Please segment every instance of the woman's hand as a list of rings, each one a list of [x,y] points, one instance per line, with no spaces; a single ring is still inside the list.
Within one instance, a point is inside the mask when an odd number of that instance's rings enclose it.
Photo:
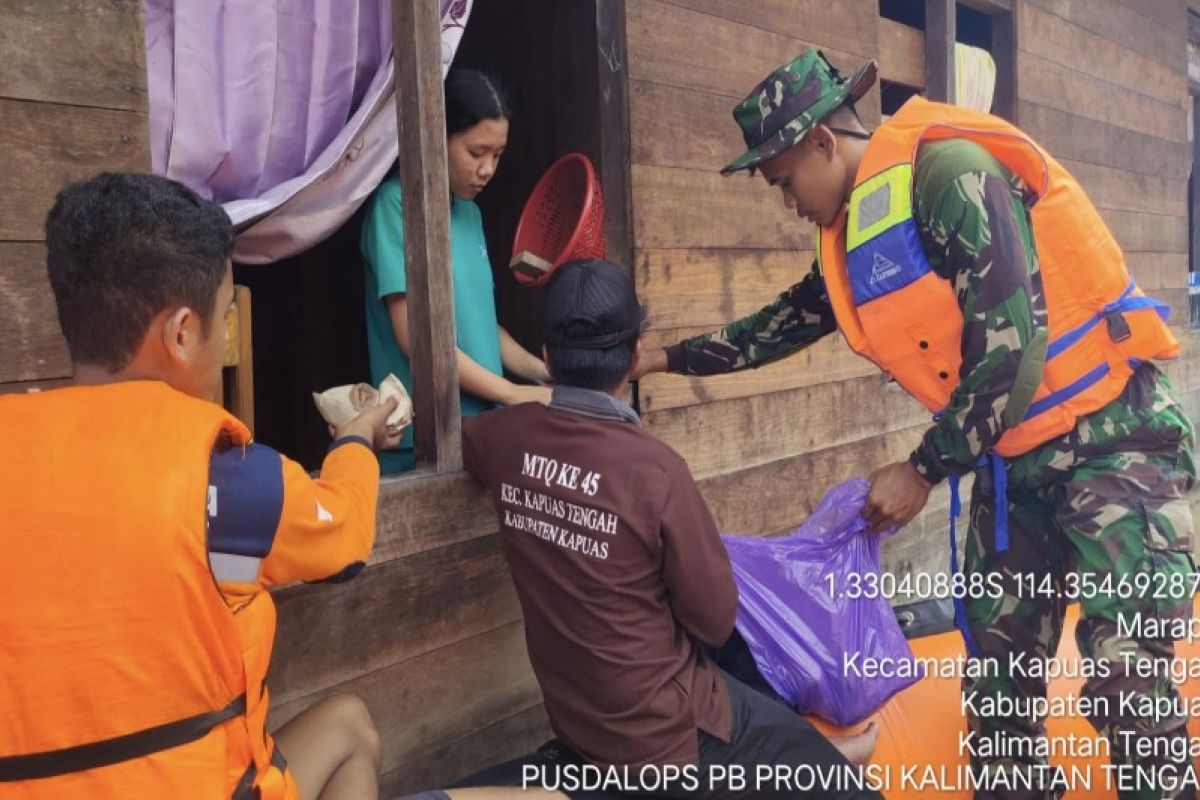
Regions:
[[[548,386],[552,384],[553,380],[544,362],[538,361],[535,368],[531,370],[531,374],[525,377],[530,380],[542,386]]]
[[[551,383],[552,379],[544,361],[523,348],[501,325],[498,329],[502,363],[505,369],[525,380],[544,385]]]

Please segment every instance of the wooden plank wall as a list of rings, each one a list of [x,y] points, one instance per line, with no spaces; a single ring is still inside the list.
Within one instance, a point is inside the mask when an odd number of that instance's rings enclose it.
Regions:
[[[0,152],[4,152],[5,168],[0,180],[0,368],[0,391],[16,391],[59,383],[72,372],[46,275],[43,220],[61,186],[104,170],[148,170],[150,162],[145,59],[140,0],[113,0],[103,3],[74,0],[46,3],[35,0],[13,0],[0,4],[0,52],[4,55],[0,78]]]
[[[879,18],[876,0],[831,3],[791,0],[749,4],[716,0],[630,0],[627,7],[635,265],[638,287],[649,313],[648,345],[663,345],[753,311],[806,273],[812,258],[812,229],[786,212],[778,194],[756,179],[718,176],[718,168],[745,149],[729,111],[759,79],[810,44],[819,46],[845,74],[869,57],[880,57],[882,75],[912,85],[923,86],[923,34]],[[1018,121],[1078,176],[1129,253],[1131,267],[1144,287],[1172,303],[1175,324],[1186,327],[1187,235],[1186,27],[1184,0],[1071,2],[1067,0],[1026,0],[1016,5]],[[760,534],[783,531],[802,520],[829,485],[906,455],[929,422],[924,409],[898,391],[835,336],[796,356],[754,371],[707,379],[655,375],[641,382],[640,399],[647,427],[686,456],[724,530]],[[886,566],[897,571],[944,569],[947,495],[941,488],[924,514],[885,548]],[[1173,367],[1194,414],[1200,414],[1199,350],[1180,326],[1186,357]],[[859,106],[868,127],[879,119],[878,92],[871,92]]]
[[[377,543],[367,568],[357,579],[343,584],[288,587],[275,594],[280,615],[276,651],[269,678],[272,695],[269,727],[278,726],[323,697],[338,693],[356,694],[368,704],[379,730],[383,748],[382,798],[431,788],[532,750],[551,735],[526,652],[520,610],[500,545],[496,517],[487,498],[462,472],[442,475],[411,475],[386,481],[381,492]]]

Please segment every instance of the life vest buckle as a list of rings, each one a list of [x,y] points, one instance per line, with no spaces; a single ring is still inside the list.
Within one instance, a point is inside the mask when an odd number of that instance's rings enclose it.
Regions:
[[[1104,314],[1109,338],[1115,343],[1120,343],[1126,341],[1132,336],[1132,332],[1128,322],[1121,310],[1114,310]]]

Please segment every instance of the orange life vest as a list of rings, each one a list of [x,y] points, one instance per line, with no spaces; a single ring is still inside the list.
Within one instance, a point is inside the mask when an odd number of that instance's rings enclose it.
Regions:
[[[917,151],[922,142],[961,137],[982,145],[1037,195],[1030,213],[1048,314],[1049,344],[1042,381],[1022,422],[1004,432],[994,449],[1002,456],[1016,456],[1073,429],[1079,416],[1095,411],[1117,397],[1140,361],[1177,357],[1180,345],[1165,324],[1166,306],[1143,295],[1128,273],[1121,250],[1082,188],[1055,160],[1020,130],[998,117],[917,98],[912,99],[874,133],[861,162],[849,203],[833,228],[819,230],[819,259],[838,326],[852,349],[876,363],[932,412],[942,412],[959,380],[963,318],[950,283],[932,271],[922,250],[913,213],[913,170]]]
[[[264,728],[268,702],[264,681],[275,633],[275,608],[267,591],[252,588],[232,606],[218,588],[209,564],[206,536],[209,458],[220,436],[235,446],[248,442],[248,429],[217,406],[188,397],[156,382],[133,382],[0,397],[0,565],[0,794],[6,798],[116,798],[253,797],[274,800],[296,797],[296,786]]]

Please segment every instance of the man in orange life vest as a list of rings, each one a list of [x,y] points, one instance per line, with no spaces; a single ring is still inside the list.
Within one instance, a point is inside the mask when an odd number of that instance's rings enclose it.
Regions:
[[[1003,597],[966,597],[956,613],[971,653],[999,665],[997,677],[964,681],[964,706],[973,732],[993,743],[1034,743],[1045,734],[1044,718],[1005,711],[1012,703],[967,704],[970,695],[1018,700],[1045,696],[1045,681],[1009,656],[1047,657],[1056,650],[1066,601],[1080,599],[1084,615],[1077,631],[1081,653],[1102,667],[1084,686],[1094,726],[1108,737],[1116,767],[1152,766],[1155,778],[1120,793],[1122,797],[1174,797],[1190,793],[1169,780],[1187,768],[1185,714],[1171,680],[1150,667],[1173,654],[1173,626],[1191,614],[1192,520],[1185,495],[1195,481],[1193,430],[1168,379],[1149,360],[1177,356],[1180,346],[1164,323],[1166,306],[1143,295],[1126,270],[1121,250],[1079,185],[1053,158],[1013,125],[993,116],[914,98],[872,134],[863,129],[852,106],[876,78],[872,61],[846,82],[818,51],[810,50],[765,78],[733,112],[750,150],[722,171],[756,170],[781,191],[785,205],[818,226],[818,263],[810,274],[759,313],[645,356],[640,374],[661,370],[700,376],[750,367],[798,350],[838,328],[854,351],[873,361],[936,416],[911,458],[876,471],[865,513],[877,529],[908,522],[923,508],[933,485],[950,478],[957,512],[957,478],[975,471],[964,573],[1002,575]],[[987,787],[976,796],[1053,797],[1039,748],[971,749],[972,762]],[[1035,789],[1012,792],[987,773],[1032,777]],[[1132,696],[1158,701],[1159,714],[1126,702]],[[1159,744],[1151,758],[1137,756],[1144,744]]]
[[[232,302],[230,221],[223,211],[174,181],[147,175],[104,174],[60,192],[46,224],[49,276],[74,368],[73,386],[32,394],[0,396],[0,565],[0,794],[7,798],[322,798],[376,796],[379,742],[366,707],[352,696],[331,697],[307,709],[270,736],[265,729],[268,700],[264,682],[274,638],[275,612],[267,587],[279,583],[350,578],[360,570],[374,542],[378,467],[372,448],[395,444],[384,423],[395,403],[367,411],[338,430],[318,480],[279,453],[251,442],[246,426],[211,402],[219,386],[224,340],[223,316]]]

